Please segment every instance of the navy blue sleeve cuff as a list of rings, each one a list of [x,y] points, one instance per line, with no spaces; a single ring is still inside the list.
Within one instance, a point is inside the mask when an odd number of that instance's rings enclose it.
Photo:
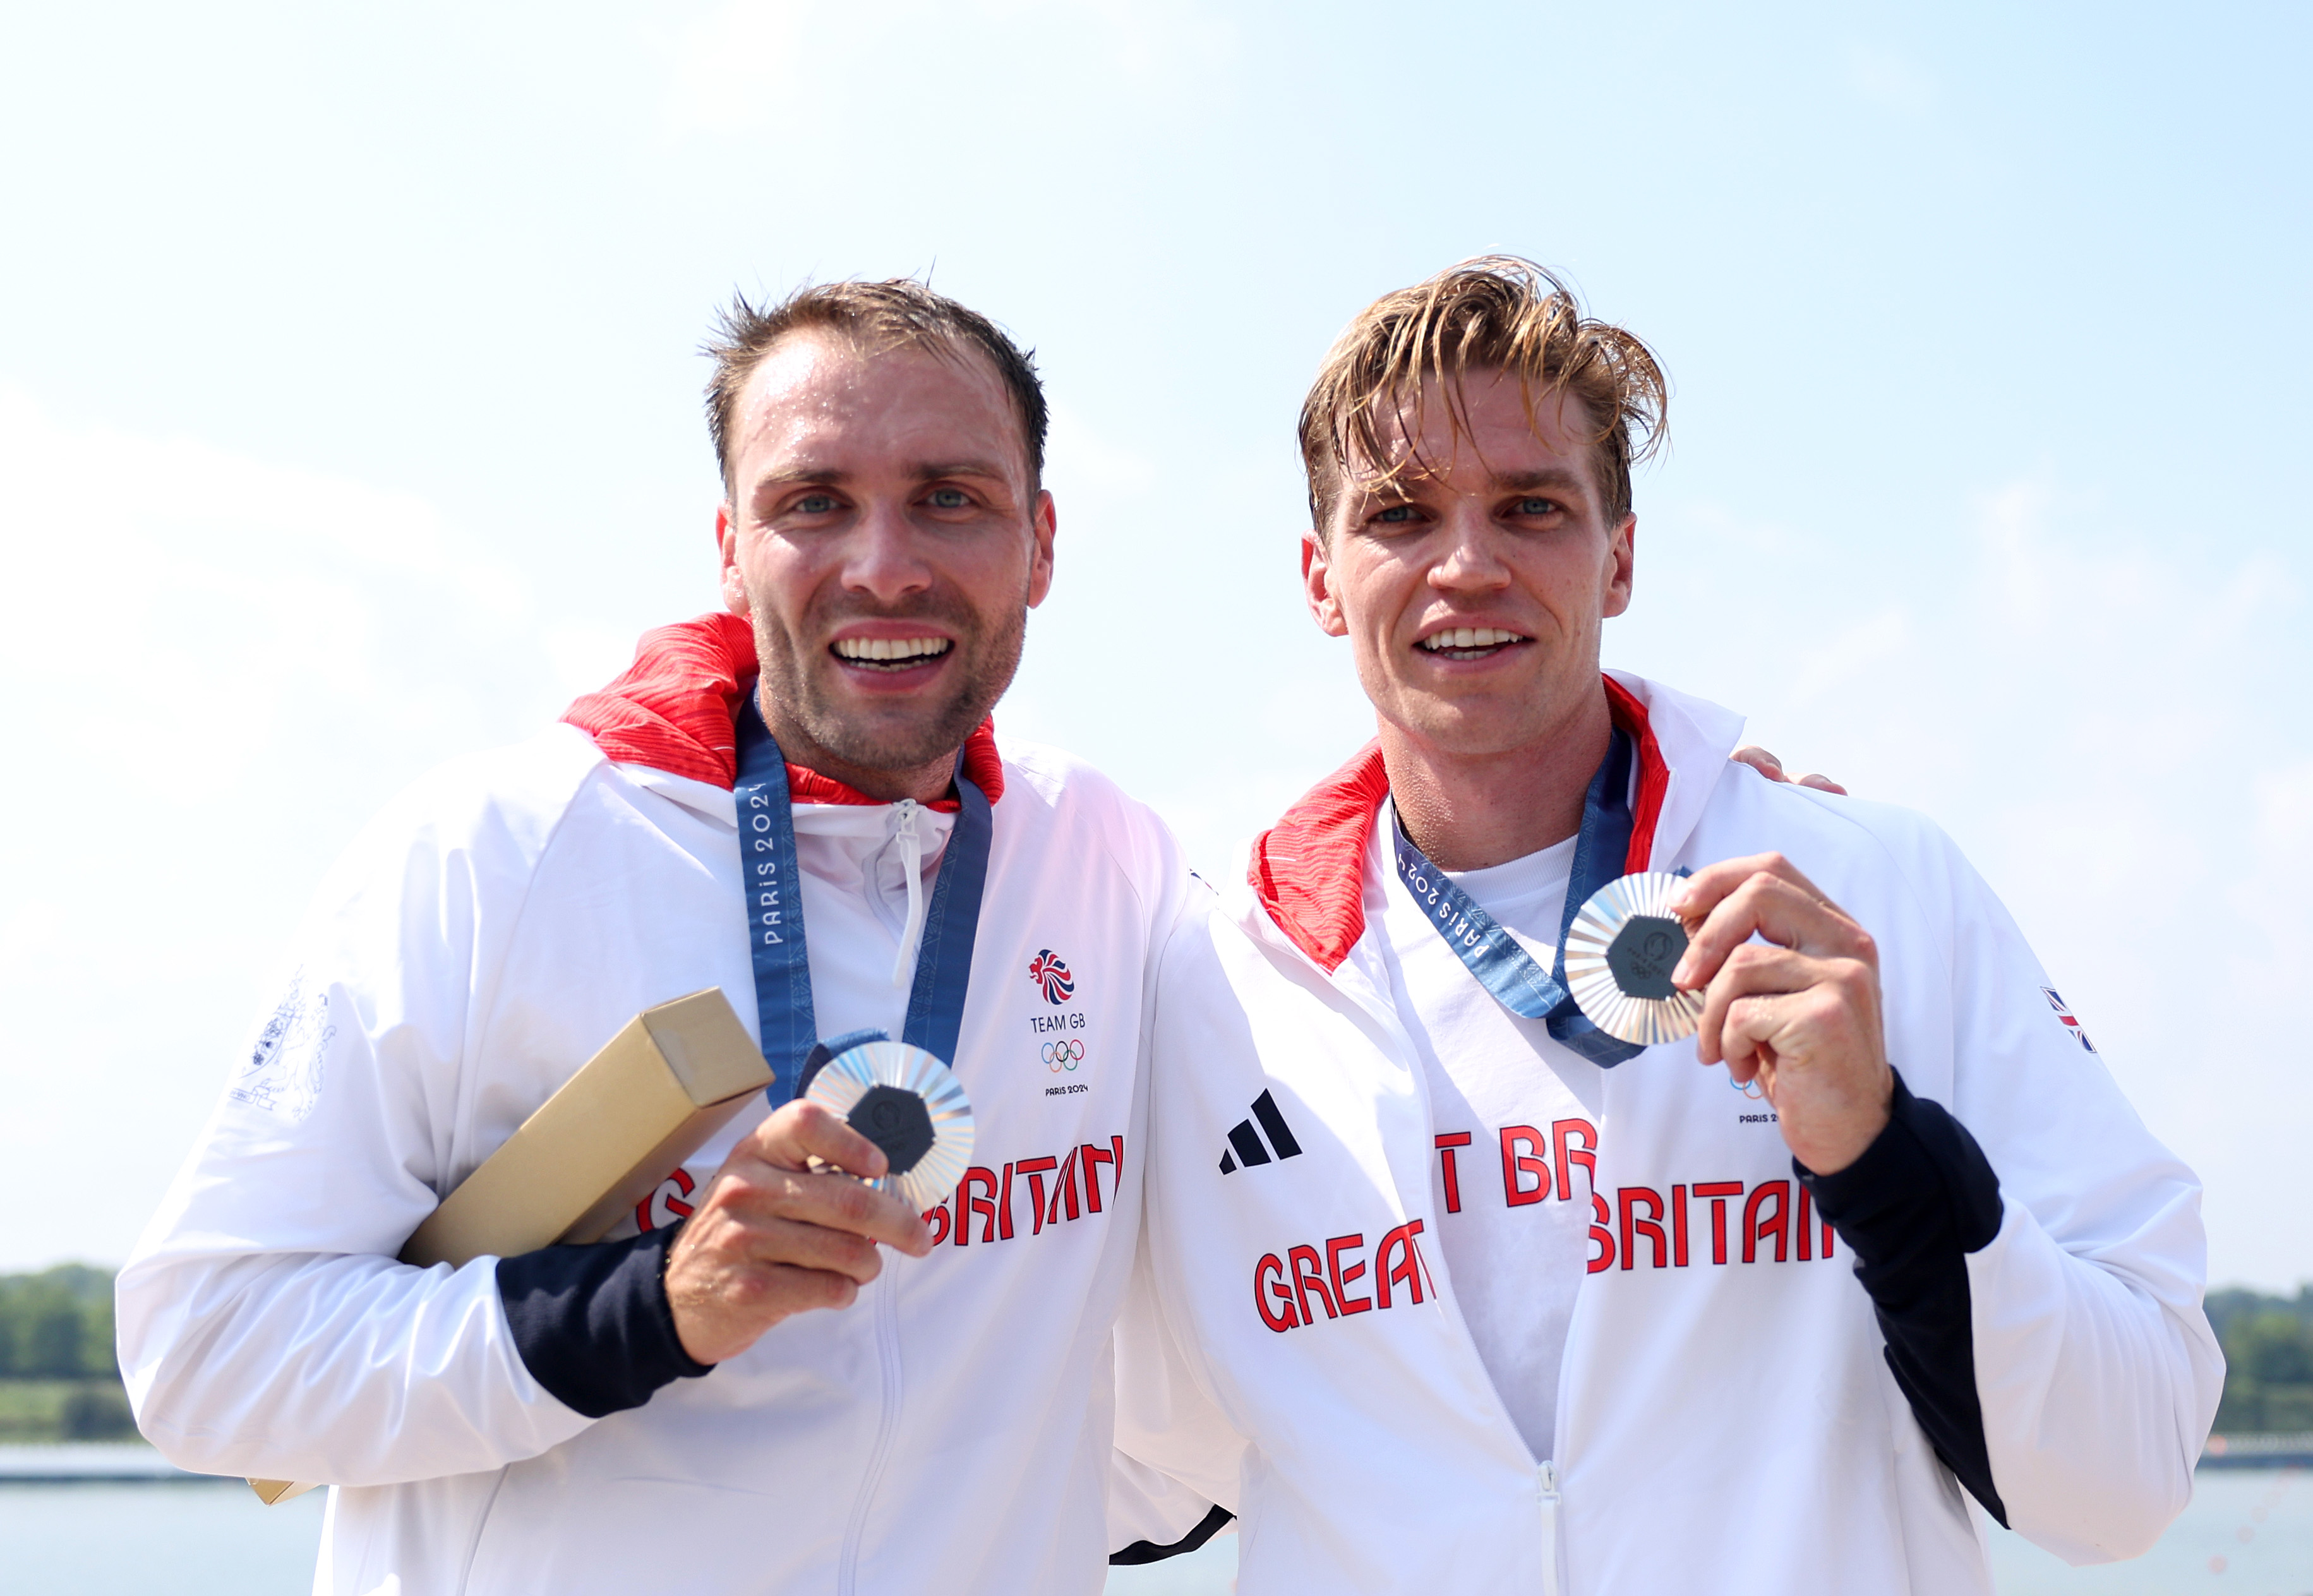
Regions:
[[[1178,1541],[1161,1545],[1142,1539],[1112,1554],[1108,1562],[1113,1565],[1140,1565],[1165,1560],[1198,1550],[1210,1540],[1236,1516],[1226,1509],[1216,1504],[1189,1533]]]
[[[666,1257],[680,1226],[650,1231],[625,1241],[589,1245],[556,1245],[498,1261],[496,1278],[517,1349],[532,1376],[565,1405],[592,1419],[641,1406],[659,1389],[679,1378],[703,1376],[713,1366],[694,1362],[682,1347],[663,1280]]]
[[[1890,1369],[1937,1453],[1992,1517],[2005,1526],[2006,1513],[1993,1486],[1974,1370],[1969,1287],[1965,1258],[1990,1242],[2000,1228],[2001,1207],[1998,1179],[1969,1131],[1939,1104],[1914,1097],[1896,1074],[1889,1123],[1855,1163],[1831,1175],[1816,1175],[1793,1162],[1794,1172],[1859,1261],[1855,1272],[1873,1303]]]

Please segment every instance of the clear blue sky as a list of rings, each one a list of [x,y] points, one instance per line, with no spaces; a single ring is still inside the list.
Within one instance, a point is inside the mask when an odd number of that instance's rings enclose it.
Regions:
[[[1941,819],[2007,898],[2140,1109],[2206,1177],[2216,1276],[2278,1285],[2313,1275],[2300,1171],[2313,1146],[2313,908],[2309,498],[2309,12],[2301,6],[1380,6],[894,0],[886,5],[20,6],[0,30],[0,662],[13,731],[0,843],[0,1267],[124,1254],[274,990],[295,921],[331,855],[391,789],[444,756],[524,734],[618,666],[639,629],[711,605],[713,478],[694,350],[719,299],[835,276],[923,271],[1036,346],[1058,410],[1050,477],[1061,507],[1059,583],[999,723],[1072,747],[1160,804],[1206,868],[1368,734],[1348,663],[1297,607],[1293,411],[1323,347],[1365,301],[1473,252],[1509,249],[1550,263],[1656,346],[1675,379],[1671,452],[1640,479],[1638,603],[1608,634],[1609,659],[1730,704],[1787,757]]]

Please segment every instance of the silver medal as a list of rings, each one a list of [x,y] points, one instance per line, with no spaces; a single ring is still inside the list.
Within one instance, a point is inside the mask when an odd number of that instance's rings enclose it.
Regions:
[[[974,1145],[974,1121],[969,1100],[952,1071],[934,1055],[912,1045],[887,1040],[861,1043],[831,1058],[814,1076],[804,1097],[830,1109],[884,1151],[890,1163],[887,1175],[865,1182],[878,1189],[897,1192],[920,1213],[947,1200],[969,1162]]]
[[[1698,1029],[1704,995],[1674,987],[1669,975],[1688,945],[1685,929],[1667,907],[1683,879],[1664,872],[1624,875],[1600,888],[1581,908],[1565,935],[1564,963],[1568,989],[1582,1013],[1604,1031],[1622,1041],[1652,1047],[1690,1036]]]

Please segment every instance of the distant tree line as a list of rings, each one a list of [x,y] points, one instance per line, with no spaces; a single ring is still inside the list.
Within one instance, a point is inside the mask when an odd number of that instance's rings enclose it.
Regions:
[[[34,1274],[0,1276],[0,1443],[127,1438],[136,1434],[114,1354],[112,1272],[81,1265],[64,1265]],[[2289,1298],[2235,1288],[2209,1293],[2206,1310],[2227,1357],[2228,1373],[2216,1425],[2218,1433],[2313,1433],[2313,1284]]]
[[[2292,1297],[2268,1296],[2237,1287],[2211,1293],[2206,1299],[2207,1312],[2226,1355],[2228,1372],[2216,1425],[2218,1433],[2313,1433],[2313,1285],[2305,1285]]]
[[[37,1274],[0,1276],[0,1377],[52,1379],[117,1376],[113,1341],[113,1277],[110,1273],[82,1265],[65,1265]]]
[[[118,1368],[113,1346],[113,1277],[111,1272],[80,1265],[65,1265],[35,1274],[0,1276],[0,1443],[124,1439],[136,1434]]]

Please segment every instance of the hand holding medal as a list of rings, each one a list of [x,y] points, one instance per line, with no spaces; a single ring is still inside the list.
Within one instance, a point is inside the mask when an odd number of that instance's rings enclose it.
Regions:
[[[1684,879],[1658,873],[1622,877],[1598,890],[1578,913],[1565,940],[1568,988],[1591,1022],[1623,1039],[1650,1045],[1694,1033],[1701,1064],[1725,1062],[1737,1084],[1756,1080],[1776,1111],[1784,1139],[1802,1165],[1818,1173],[1834,1172],[1858,1158],[1887,1122],[1894,1080],[1885,1052],[1876,946],[1865,930],[1779,855],[1721,862]]]

